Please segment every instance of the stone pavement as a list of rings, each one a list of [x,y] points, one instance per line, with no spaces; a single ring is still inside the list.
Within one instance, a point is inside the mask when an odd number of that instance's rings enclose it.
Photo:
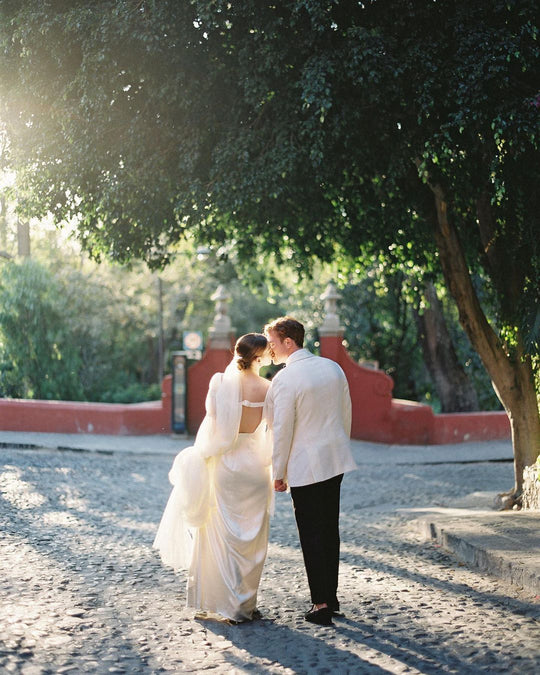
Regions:
[[[529,556],[534,567],[534,553],[530,544],[538,516],[516,513],[501,514],[485,510],[484,496],[508,489],[512,481],[511,448],[503,443],[410,448],[354,442],[354,452],[360,469],[344,477],[341,520],[342,552],[340,591],[345,618],[337,618],[335,628],[314,627],[301,619],[309,600],[289,496],[277,495],[268,556],[258,598],[263,620],[237,626],[193,619],[193,612],[185,608],[184,576],[163,567],[150,546],[170,489],[166,479],[173,454],[191,441],[161,437],[42,437],[0,431],[0,673],[163,673],[212,671],[218,673],[537,673],[540,668],[540,607],[538,594],[464,564],[417,528],[423,520],[430,534],[458,532],[457,539],[467,541],[475,525],[491,516],[503,519],[505,537],[519,526],[521,539],[512,535],[503,548],[514,560]],[[494,551],[495,539],[485,549]]]
[[[540,596],[540,514],[510,513],[497,513],[492,507],[496,492],[479,492],[453,503],[453,509],[439,508],[408,509],[409,516],[417,518],[417,530],[427,538],[433,538],[463,561],[477,566],[481,569],[526,589]],[[129,436],[82,434],[62,434],[31,432],[0,432],[0,447],[42,448],[104,453],[160,454],[173,456],[181,449],[191,444],[194,439],[178,436]],[[468,463],[508,461],[512,459],[511,443],[504,441],[480,442],[438,446],[401,446],[352,441],[362,464],[380,464],[382,456],[385,464],[425,464]]]

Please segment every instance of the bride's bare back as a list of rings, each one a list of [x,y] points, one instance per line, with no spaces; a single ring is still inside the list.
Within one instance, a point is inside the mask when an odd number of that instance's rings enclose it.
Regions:
[[[241,394],[243,403],[239,429],[239,433],[253,433],[257,428],[261,422],[263,411],[263,405],[270,382],[256,374],[244,371],[241,381]],[[259,405],[246,405],[245,402]]]

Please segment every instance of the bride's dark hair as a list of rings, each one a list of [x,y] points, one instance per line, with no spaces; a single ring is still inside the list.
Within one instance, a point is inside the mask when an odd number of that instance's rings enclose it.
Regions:
[[[267,347],[267,339],[263,334],[255,333],[249,333],[240,337],[237,341],[235,347],[235,354],[237,358],[237,366],[239,370],[246,370],[250,368],[254,360],[263,354]]]

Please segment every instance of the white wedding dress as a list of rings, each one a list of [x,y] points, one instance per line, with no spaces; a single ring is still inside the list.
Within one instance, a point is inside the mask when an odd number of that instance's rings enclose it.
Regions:
[[[207,414],[199,432],[194,446],[179,453],[169,475],[174,487],[159,526],[154,545],[160,552],[163,562],[177,569],[187,569],[187,606],[237,621],[251,620],[257,604],[257,592],[267,551],[270,512],[273,498],[271,479],[271,443],[264,418],[253,433],[238,433],[243,406],[262,408],[264,404],[241,400],[240,376],[233,363],[225,372],[213,375],[207,399]]]

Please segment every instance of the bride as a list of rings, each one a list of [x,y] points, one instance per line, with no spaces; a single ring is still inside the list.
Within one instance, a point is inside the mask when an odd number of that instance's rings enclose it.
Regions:
[[[249,333],[239,338],[235,346],[235,357],[223,373],[217,373],[211,378],[206,403],[206,414],[193,446],[179,453],[169,474],[173,489],[162,518],[153,545],[160,553],[163,562],[177,569],[188,569],[187,586],[187,605],[207,613],[215,614],[234,622],[250,620],[258,615],[256,608],[257,592],[267,551],[270,511],[273,493],[271,483],[271,443],[263,417],[264,400],[271,382],[259,376],[259,369],[271,362],[266,338],[263,334]]]

